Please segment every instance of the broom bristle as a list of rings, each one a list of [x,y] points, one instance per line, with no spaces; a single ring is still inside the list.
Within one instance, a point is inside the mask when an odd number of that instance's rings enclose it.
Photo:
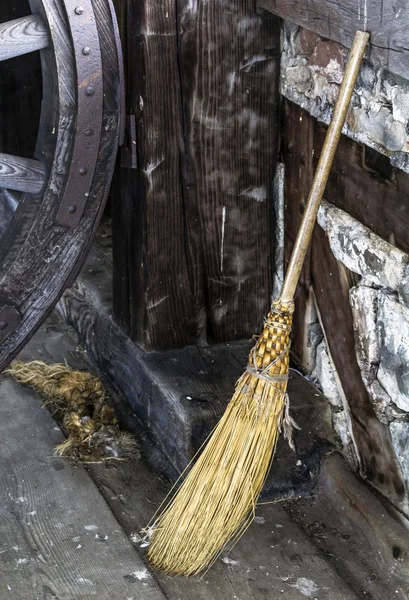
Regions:
[[[249,367],[239,380],[233,397],[199,458],[189,473],[180,489],[167,508],[153,523],[153,529],[148,550],[148,558],[153,566],[168,573],[187,576],[196,574],[212,564],[227,544],[234,544],[250,524],[254,516],[256,502],[266,479],[280,431],[287,384],[286,376],[289,366],[289,337],[293,304],[269,313],[264,330],[250,356]]]

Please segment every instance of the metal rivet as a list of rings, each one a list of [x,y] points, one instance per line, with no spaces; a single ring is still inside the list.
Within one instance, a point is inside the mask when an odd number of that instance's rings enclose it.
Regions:
[[[77,208],[75,205],[72,205],[68,207],[68,211],[70,214],[74,214],[76,212]]]
[[[91,51],[90,47],[86,46],[82,49],[82,51],[83,55],[87,56],[90,55]]]
[[[0,321],[0,330],[4,330],[6,329],[8,324],[6,324],[8,323],[4,321]]]
[[[93,135],[94,133],[93,129],[88,127],[84,130],[84,134],[89,137]]]
[[[82,176],[84,176],[88,173],[88,169],[84,167],[81,167],[79,170],[79,174]]]
[[[91,85],[86,88],[85,93],[88,96],[93,96],[95,94],[95,90],[93,86]]]
[[[85,12],[84,11],[83,7],[79,6],[77,6],[74,11],[76,15],[81,15]]]

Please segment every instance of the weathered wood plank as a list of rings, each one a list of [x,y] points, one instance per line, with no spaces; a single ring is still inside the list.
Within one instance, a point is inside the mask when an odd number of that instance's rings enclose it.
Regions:
[[[181,0],[178,4],[179,45],[183,110],[185,200],[188,206],[195,205],[200,229],[200,252],[203,259],[203,281],[198,282],[204,289],[208,322],[207,331],[209,342],[223,342],[248,337],[259,330],[260,318],[267,312],[270,299],[274,255],[273,210],[273,182],[278,146],[278,88],[280,43],[279,20],[271,15],[257,13],[251,0],[236,0],[193,2]]]
[[[0,596],[24,600],[36,598],[84,598],[97,597],[102,600],[116,598],[124,600],[133,596],[154,600],[164,600],[164,596],[141,560],[134,551],[100,494],[82,467],[52,456],[54,447],[63,440],[62,434],[49,413],[41,407],[41,400],[29,389],[3,378],[0,382],[0,394],[2,413],[0,432],[2,442],[0,450],[0,500],[2,508],[0,515],[1,538],[0,543]]]
[[[189,579],[167,577],[160,574],[155,574],[161,587],[170,600],[229,600],[236,597],[242,600],[263,600],[267,598],[284,598],[288,600],[305,600],[306,596],[323,600],[356,600],[359,596],[349,585],[349,581],[341,579],[329,565],[325,556],[315,548],[293,523],[281,506],[272,504],[259,506],[256,510],[257,519],[229,554],[225,553],[202,578],[196,577]],[[94,466],[89,470],[124,530],[132,538],[142,525],[147,523],[167,492],[167,487],[153,478],[150,472],[142,468],[137,474],[125,465],[121,469],[109,472]]]
[[[334,454],[326,460],[321,470],[314,496],[310,499],[303,499],[283,505],[288,514],[301,526],[310,539],[320,548],[342,579],[358,592],[359,597],[383,600],[396,597],[400,600],[406,600],[409,592],[408,522],[402,524],[390,514],[390,508],[377,497],[345,467],[345,462],[339,454]]]
[[[325,198],[354,217],[384,239],[404,251],[409,253],[409,241],[407,233],[409,228],[409,207],[406,199],[409,194],[409,175],[389,165],[388,159],[377,154],[379,166],[371,159],[375,152],[370,150],[343,135],[340,142],[330,174],[325,194]],[[321,150],[325,134],[325,128],[317,123],[314,130],[314,157],[316,161]],[[305,118],[305,112],[300,109],[298,113]],[[381,166],[386,164],[387,168],[382,171]]]
[[[295,109],[291,103],[284,99],[283,103],[282,134],[282,156],[285,167],[285,177],[284,194],[285,200],[284,223],[284,245],[285,265],[287,266],[301,221],[302,215],[312,182],[314,173],[313,164],[314,120],[308,113]],[[306,257],[296,293],[296,308],[293,323],[291,352],[294,358],[299,365],[308,370],[309,359],[308,346],[308,321],[307,317],[309,306],[312,301],[310,293],[311,279],[311,271],[310,264],[311,256],[309,250]]]
[[[122,169],[119,184],[114,189],[114,263],[120,279],[114,290],[114,305],[119,321],[141,347],[147,350],[160,350],[182,346],[196,341],[199,334],[198,315],[189,278],[189,261],[181,177],[181,106],[177,48],[176,3],[169,0],[145,2],[129,0],[127,4],[127,51],[126,55],[128,90],[127,111],[136,115],[138,170]]]
[[[50,38],[48,30],[41,17],[37,15],[31,15],[18,19],[0,24],[0,62],[7,59],[26,54],[43,49],[49,44]]]
[[[407,42],[407,29],[409,25],[406,0],[399,0],[395,2],[383,2],[383,0],[337,0],[333,2],[323,2],[319,0],[258,0],[259,7],[272,12],[283,18],[313,31],[324,37],[339,42],[350,49],[356,29],[369,31],[371,35],[369,55],[370,59],[393,72],[404,77],[409,78],[409,70],[408,66],[409,50]]]
[[[272,262],[272,183],[277,153],[279,41],[278,19],[266,14],[259,16],[249,0],[232,0],[222,5],[217,1],[193,3],[182,0],[176,3],[136,2],[129,0],[127,4],[128,111],[136,115],[137,128],[138,170],[121,170],[114,191],[114,249],[115,279],[114,314],[121,326],[146,350],[157,350],[250,337],[259,327],[260,318],[267,310],[270,298]]]
[[[46,173],[45,168],[40,161],[14,156],[8,154],[0,153],[0,187],[18,191],[36,194],[40,192],[43,188],[46,180]]]

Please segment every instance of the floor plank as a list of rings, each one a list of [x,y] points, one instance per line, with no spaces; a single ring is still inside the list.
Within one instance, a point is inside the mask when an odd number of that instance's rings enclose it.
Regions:
[[[0,436],[2,443],[0,449],[0,598],[17,600],[52,599],[64,600],[94,598],[101,600],[139,598],[161,600],[165,597],[127,539],[102,497],[82,466],[74,467],[63,459],[52,456],[54,446],[62,441],[63,437],[48,411],[42,408],[40,399],[29,389],[21,386],[3,376],[0,382],[1,417],[0,424]]]

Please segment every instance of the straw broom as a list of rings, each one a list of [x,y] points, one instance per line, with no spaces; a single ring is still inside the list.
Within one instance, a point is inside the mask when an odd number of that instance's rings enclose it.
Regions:
[[[290,335],[294,305],[293,298],[334,157],[369,35],[358,31],[355,36],[349,59],[320,158],[284,283],[280,299],[274,302],[266,319],[263,331],[250,355],[246,370],[237,383],[234,394],[224,414],[178,492],[167,507],[147,529],[150,540],[148,558],[153,567],[175,575],[195,575],[212,564],[227,545],[231,547],[244,532],[254,518],[255,506],[269,470],[281,428],[286,437],[291,439],[292,420],[289,415],[286,390],[289,370]]]

